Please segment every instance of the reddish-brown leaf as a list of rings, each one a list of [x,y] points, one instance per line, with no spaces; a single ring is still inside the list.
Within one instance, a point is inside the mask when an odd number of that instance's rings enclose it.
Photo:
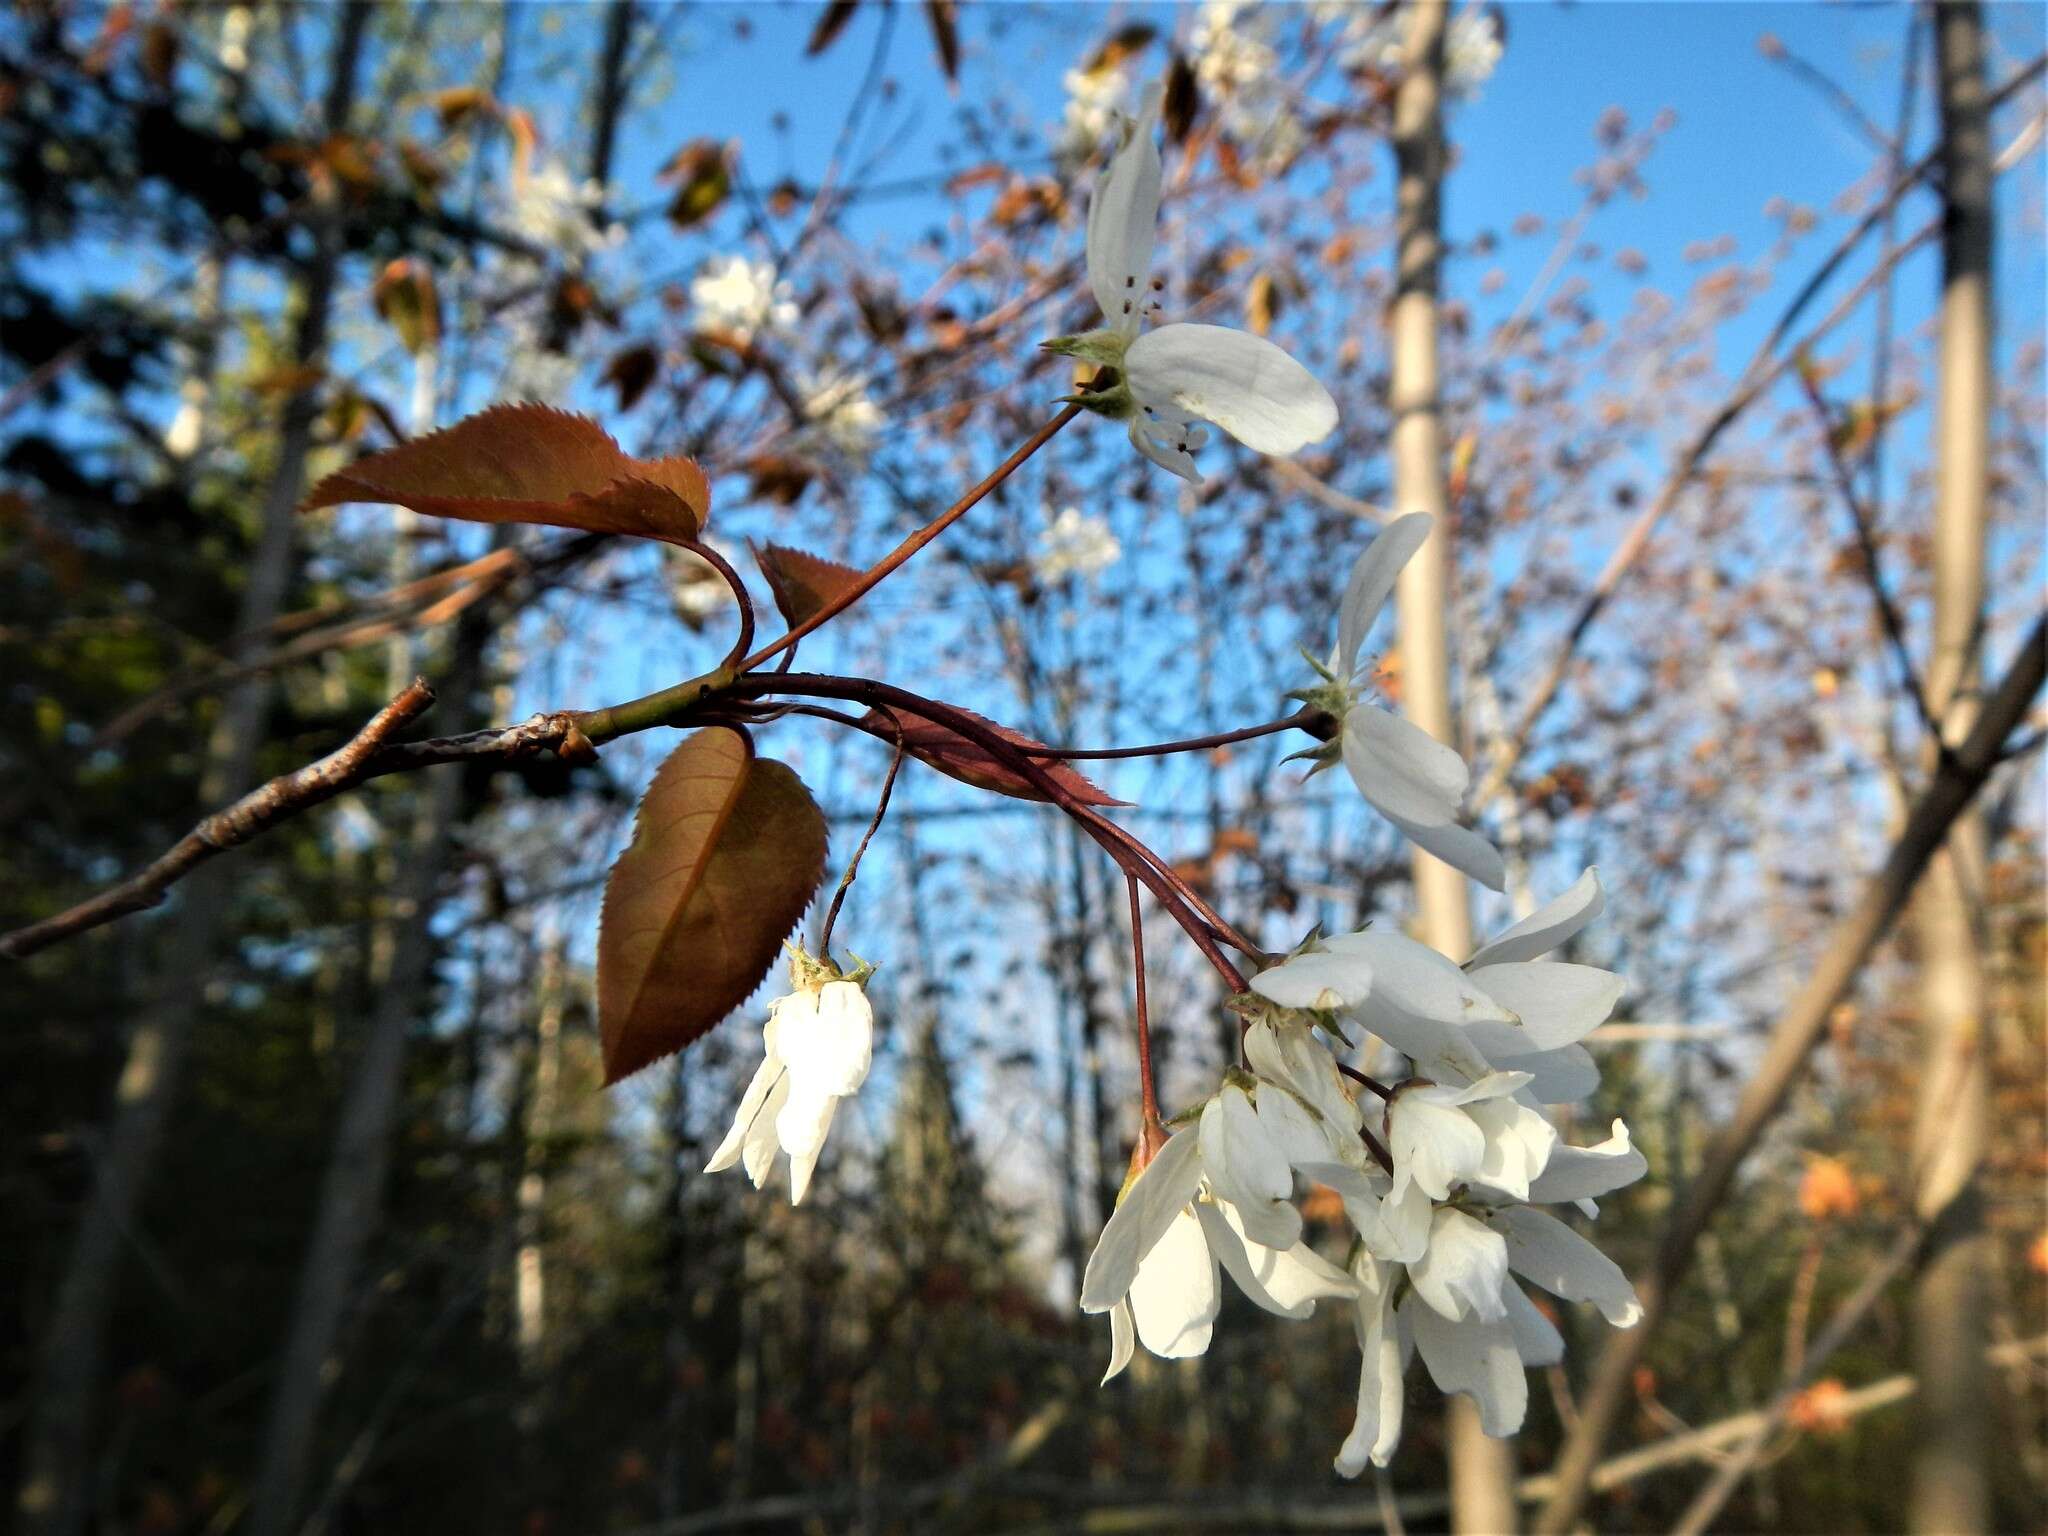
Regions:
[[[660,768],[639,807],[633,840],[610,871],[602,912],[598,959],[600,1029],[607,1085],[687,1046],[741,1005],[763,978],[822,880],[827,838],[824,818],[796,775],[782,763],[756,761],[749,737],[734,728],[710,727],[688,736]]]
[[[768,579],[777,607],[792,628],[808,620],[852,588],[865,573],[785,545],[752,545],[756,560]]]
[[[1050,797],[1019,770],[999,760],[983,745],[935,722],[898,716],[906,751],[936,769],[963,782],[1014,798],[1046,802]],[[1069,764],[1057,758],[1034,758],[1039,768],[1080,804],[1101,807],[1127,804],[1108,796]],[[1023,748],[1040,748],[1043,744],[969,711],[958,711],[1007,741]],[[895,738],[889,716],[873,709],[868,717],[884,740]]]
[[[301,510],[359,502],[392,503],[426,514],[489,523],[535,523],[683,542],[695,539],[708,512],[709,484],[693,459],[634,460],[593,421],[539,404],[494,406],[449,428],[362,460],[318,483]]]

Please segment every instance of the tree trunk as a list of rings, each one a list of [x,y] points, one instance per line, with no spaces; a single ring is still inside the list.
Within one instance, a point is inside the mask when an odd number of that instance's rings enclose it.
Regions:
[[[1977,937],[1984,853],[1982,819],[1969,814],[1958,821],[1923,880],[1914,917],[1919,956],[1924,1068],[1914,1139],[1915,1211],[1933,1224],[1926,1255],[1915,1279],[1911,1315],[1918,1392],[1908,1525],[1916,1533],[1985,1531],[1990,1525],[1989,1456],[1993,1431],[1985,1357],[1992,1257],[1977,1179],[1987,1140],[1986,983]],[[1992,339],[1992,176],[1980,9],[1975,0],[1953,0],[1934,8],[1944,171],[1943,287],[1935,452],[1937,491],[1934,526],[1934,637],[1927,674],[1930,707],[1950,747],[1960,744],[1975,718],[1984,588]]]
[[[1396,212],[1396,285],[1391,317],[1390,378],[1395,511],[1428,511],[1437,521],[1428,542],[1400,575],[1398,594],[1402,699],[1407,716],[1438,740],[1454,745],[1448,656],[1449,532],[1440,407],[1438,343],[1442,182],[1446,160],[1442,116],[1442,85],[1447,7],[1442,0],[1422,0],[1408,12],[1404,52],[1407,67],[1395,99],[1393,143],[1398,173]],[[1486,1437],[1473,1400],[1459,1395],[1448,1404],[1448,1428],[1453,1530],[1498,1536],[1516,1529],[1512,1442]],[[1421,940],[1460,962],[1471,952],[1471,923],[1464,877],[1452,867],[1417,849],[1413,865]]]
[[[97,1394],[124,1250],[156,1161],[206,993],[204,978],[228,910],[233,871],[217,863],[188,880],[166,938],[161,969],[131,1033],[109,1128],[101,1141],[96,1174],[44,1332],[40,1388],[24,1445],[16,1528],[26,1536],[68,1536],[84,1528]],[[281,418],[278,454],[262,507],[260,532],[237,620],[235,660],[262,646],[262,632],[280,613],[294,565],[295,522],[318,405],[315,385],[292,394]],[[208,745],[198,795],[208,805],[222,804],[252,787],[269,691],[269,679],[257,675],[230,691]],[[312,369],[324,355],[339,251],[323,215],[319,215],[322,237],[297,286],[292,355],[295,365]],[[351,4],[337,29],[325,113],[330,130],[341,127],[352,103],[369,5]]]
[[[320,1409],[338,1365],[335,1346],[361,1261],[379,1219],[410,1029],[425,1010],[434,945],[428,924],[461,802],[460,767],[443,765],[427,771],[427,784],[393,912],[395,933],[389,978],[378,996],[324,1176],[314,1231],[309,1240],[268,1421],[263,1458],[252,1501],[250,1527],[255,1536],[284,1536],[291,1530],[312,1458]]]

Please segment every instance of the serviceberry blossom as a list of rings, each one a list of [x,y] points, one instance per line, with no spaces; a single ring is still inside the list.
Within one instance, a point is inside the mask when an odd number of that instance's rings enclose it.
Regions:
[[[834,964],[791,949],[792,991],[772,1002],[764,1032],[764,1059],[748,1086],[729,1131],[706,1165],[706,1172],[718,1172],[740,1163],[757,1189],[764,1184],[778,1148],[790,1156],[791,1205],[802,1202],[840,1100],[854,1094],[865,1080],[872,1057],[873,1015],[863,987],[872,970],[864,964],[843,978]]]
[[[1441,1391],[1472,1396],[1487,1434],[1514,1434],[1527,1412],[1527,1369],[1559,1363],[1563,1339],[1522,1287],[1526,1281],[1562,1300],[1593,1303],[1618,1328],[1639,1322],[1642,1309],[1624,1274],[1585,1237],[1537,1205],[1571,1203],[1595,1217],[1593,1199],[1640,1179],[1647,1166],[1617,1119],[1610,1141],[1589,1148],[1562,1145],[1535,1090],[1543,1080],[1589,1093],[1598,1077],[1578,1067],[1579,1039],[1608,1015],[1622,988],[1618,978],[1596,968],[1539,959],[1580,932],[1605,906],[1597,875],[1589,869],[1565,894],[1499,935],[1463,966],[1396,934],[1363,933],[1315,939],[1257,976],[1232,1006],[1245,1018],[1245,1062],[1131,1180],[1083,1277],[1083,1310],[1112,1312],[1113,1376],[1139,1343],[1172,1358],[1205,1352],[1220,1301],[1218,1270],[1229,1270],[1255,1302],[1283,1316],[1304,1316],[1316,1298],[1348,1299],[1361,1360],[1356,1419],[1334,1462],[1344,1477],[1390,1461],[1402,1432],[1405,1369],[1416,1353]],[[1341,1272],[1307,1245],[1291,1198],[1296,1175],[1324,1184],[1337,1195],[1356,1236]],[[1353,1093],[1326,1038],[1350,1050],[1349,1030],[1372,1033],[1412,1057],[1415,1074],[1363,1101]]]
[[[1354,1295],[1355,1281],[1303,1242],[1301,1216],[1291,1202],[1294,1166],[1328,1157],[1326,1137],[1311,1111],[1282,1086],[1235,1071],[1200,1111],[1194,1125],[1173,1134],[1131,1179],[1102,1233],[1082,1278],[1080,1305],[1084,1312],[1112,1314],[1112,1355],[1105,1382],[1129,1364],[1136,1341],[1161,1358],[1185,1358],[1206,1352],[1221,1302],[1219,1268],[1257,1305],[1284,1318],[1306,1318],[1318,1299]]]
[[[863,459],[871,449],[884,417],[869,394],[869,378],[863,374],[828,372],[820,375],[800,374],[797,383],[803,415],[828,444],[852,458]]]
[[[1064,508],[1038,536],[1038,548],[1031,565],[1038,581],[1050,584],[1070,575],[1093,577],[1120,559],[1121,545],[1103,519],[1084,514],[1072,506]]]
[[[1258,452],[1285,456],[1330,434],[1339,419],[1334,402],[1321,384],[1279,346],[1247,332],[1214,325],[1175,323],[1141,334],[1143,322],[1157,307],[1163,280],[1149,278],[1163,178],[1157,135],[1161,95],[1155,86],[1136,120],[1119,117],[1123,138],[1091,200],[1086,239],[1086,264],[1090,286],[1107,324],[1102,329],[1046,341],[1045,349],[1116,370],[1118,377],[1100,389],[1066,397],[1097,413],[1128,422],[1130,440],[1143,456],[1187,481],[1200,482],[1192,452],[1208,441],[1200,421],[1209,421]]]
[[[699,331],[716,330],[730,332],[744,341],[792,326],[800,315],[788,281],[777,279],[774,266],[738,255],[711,261],[690,284],[693,328]]]
[[[1433,518],[1415,512],[1391,522],[1380,531],[1354,564],[1340,611],[1338,639],[1328,664],[1307,658],[1324,681],[1292,695],[1336,717],[1342,726],[1333,740],[1310,755],[1319,769],[1340,760],[1367,801],[1421,848],[1494,890],[1503,889],[1506,870],[1492,843],[1456,822],[1469,781],[1468,767],[1456,751],[1397,714],[1363,701],[1370,658],[1361,656],[1362,645],[1396,583],[1399,572],[1427,540]]]

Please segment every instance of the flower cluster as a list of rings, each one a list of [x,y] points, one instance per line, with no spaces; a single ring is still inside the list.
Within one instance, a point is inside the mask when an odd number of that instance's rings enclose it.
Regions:
[[[1561,1360],[1562,1338],[1514,1277],[1568,1300],[1594,1302],[1615,1326],[1633,1326],[1642,1311],[1624,1274],[1573,1228],[1536,1206],[1570,1202],[1595,1215],[1593,1199],[1641,1178],[1647,1166],[1617,1119],[1610,1140],[1590,1148],[1562,1145],[1542,1106],[1585,1096],[1598,1076],[1579,1040],[1607,1017],[1622,990],[1618,977],[1587,965],[1539,961],[1600,914],[1605,896],[1590,869],[1562,896],[1498,936],[1463,966],[1400,934],[1369,931],[1316,940],[1256,976],[1242,999],[1245,1068],[1231,1068],[1217,1092],[1139,1168],[1106,1226],[1082,1282],[1081,1307],[1112,1314],[1111,1376],[1128,1364],[1136,1342],[1167,1358],[1203,1353],[1219,1303],[1219,1267],[1258,1305],[1283,1317],[1306,1317],[1317,1299],[1342,1298],[1351,1306],[1362,1359],[1356,1421],[1335,1462],[1346,1477],[1389,1460],[1400,1436],[1406,1363],[1417,1352],[1439,1389],[1475,1398],[1486,1433],[1506,1436],[1520,1427],[1528,1401],[1525,1369]],[[1326,1037],[1343,1044],[1352,1031],[1368,1032],[1409,1057],[1415,1071],[1368,1114],[1351,1093]],[[1303,1242],[1301,1214],[1291,1202],[1297,1176],[1335,1190],[1356,1236],[1341,1270]]]

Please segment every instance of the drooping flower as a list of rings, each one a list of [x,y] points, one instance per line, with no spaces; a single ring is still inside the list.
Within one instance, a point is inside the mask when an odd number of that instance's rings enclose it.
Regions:
[[[773,1001],[764,1031],[764,1059],[747,1088],[730,1129],[706,1165],[706,1172],[719,1172],[739,1162],[757,1189],[764,1184],[778,1148],[790,1156],[791,1205],[802,1202],[839,1103],[857,1091],[868,1073],[872,1057],[873,1015],[863,987],[869,969],[863,965],[851,978],[842,978],[832,964],[792,951],[793,991]]]
[[[1426,541],[1434,519],[1415,512],[1385,525],[1353,566],[1341,608],[1338,639],[1328,664],[1314,663],[1325,681],[1295,695],[1341,720],[1336,739],[1315,754],[1319,767],[1340,759],[1365,799],[1421,848],[1496,891],[1504,888],[1505,868],[1493,844],[1456,821],[1470,779],[1460,754],[1402,717],[1363,700],[1366,664],[1360,657],[1361,646],[1394,587],[1400,571]]]
[[[1357,1282],[1300,1240],[1300,1215],[1286,1199],[1292,1188],[1291,1158],[1321,1151],[1309,1113],[1278,1086],[1259,1085],[1256,1103],[1239,1085],[1229,1084],[1202,1110],[1197,1126],[1173,1134],[1129,1184],[1101,1234],[1081,1281],[1081,1310],[1112,1314],[1112,1359],[1105,1381],[1125,1368],[1137,1341],[1164,1359],[1204,1354],[1221,1299],[1219,1271],[1225,1271],[1254,1304],[1283,1317],[1306,1318],[1318,1298],[1353,1295]]]
[[[1170,324],[1141,335],[1144,318],[1158,307],[1154,295],[1160,283],[1148,277],[1154,247],[1162,177],[1158,146],[1159,94],[1155,86],[1136,120],[1122,119],[1123,141],[1097,185],[1088,214],[1086,265],[1091,288],[1106,322],[1105,328],[1044,342],[1046,349],[1117,370],[1119,378],[1099,390],[1070,397],[1097,413],[1128,422],[1131,442],[1146,458],[1192,483],[1201,480],[1191,454],[1208,440],[1200,421],[1210,422],[1260,453],[1287,455],[1326,436],[1337,424],[1336,406],[1325,388],[1281,347],[1250,333],[1207,324]]]

